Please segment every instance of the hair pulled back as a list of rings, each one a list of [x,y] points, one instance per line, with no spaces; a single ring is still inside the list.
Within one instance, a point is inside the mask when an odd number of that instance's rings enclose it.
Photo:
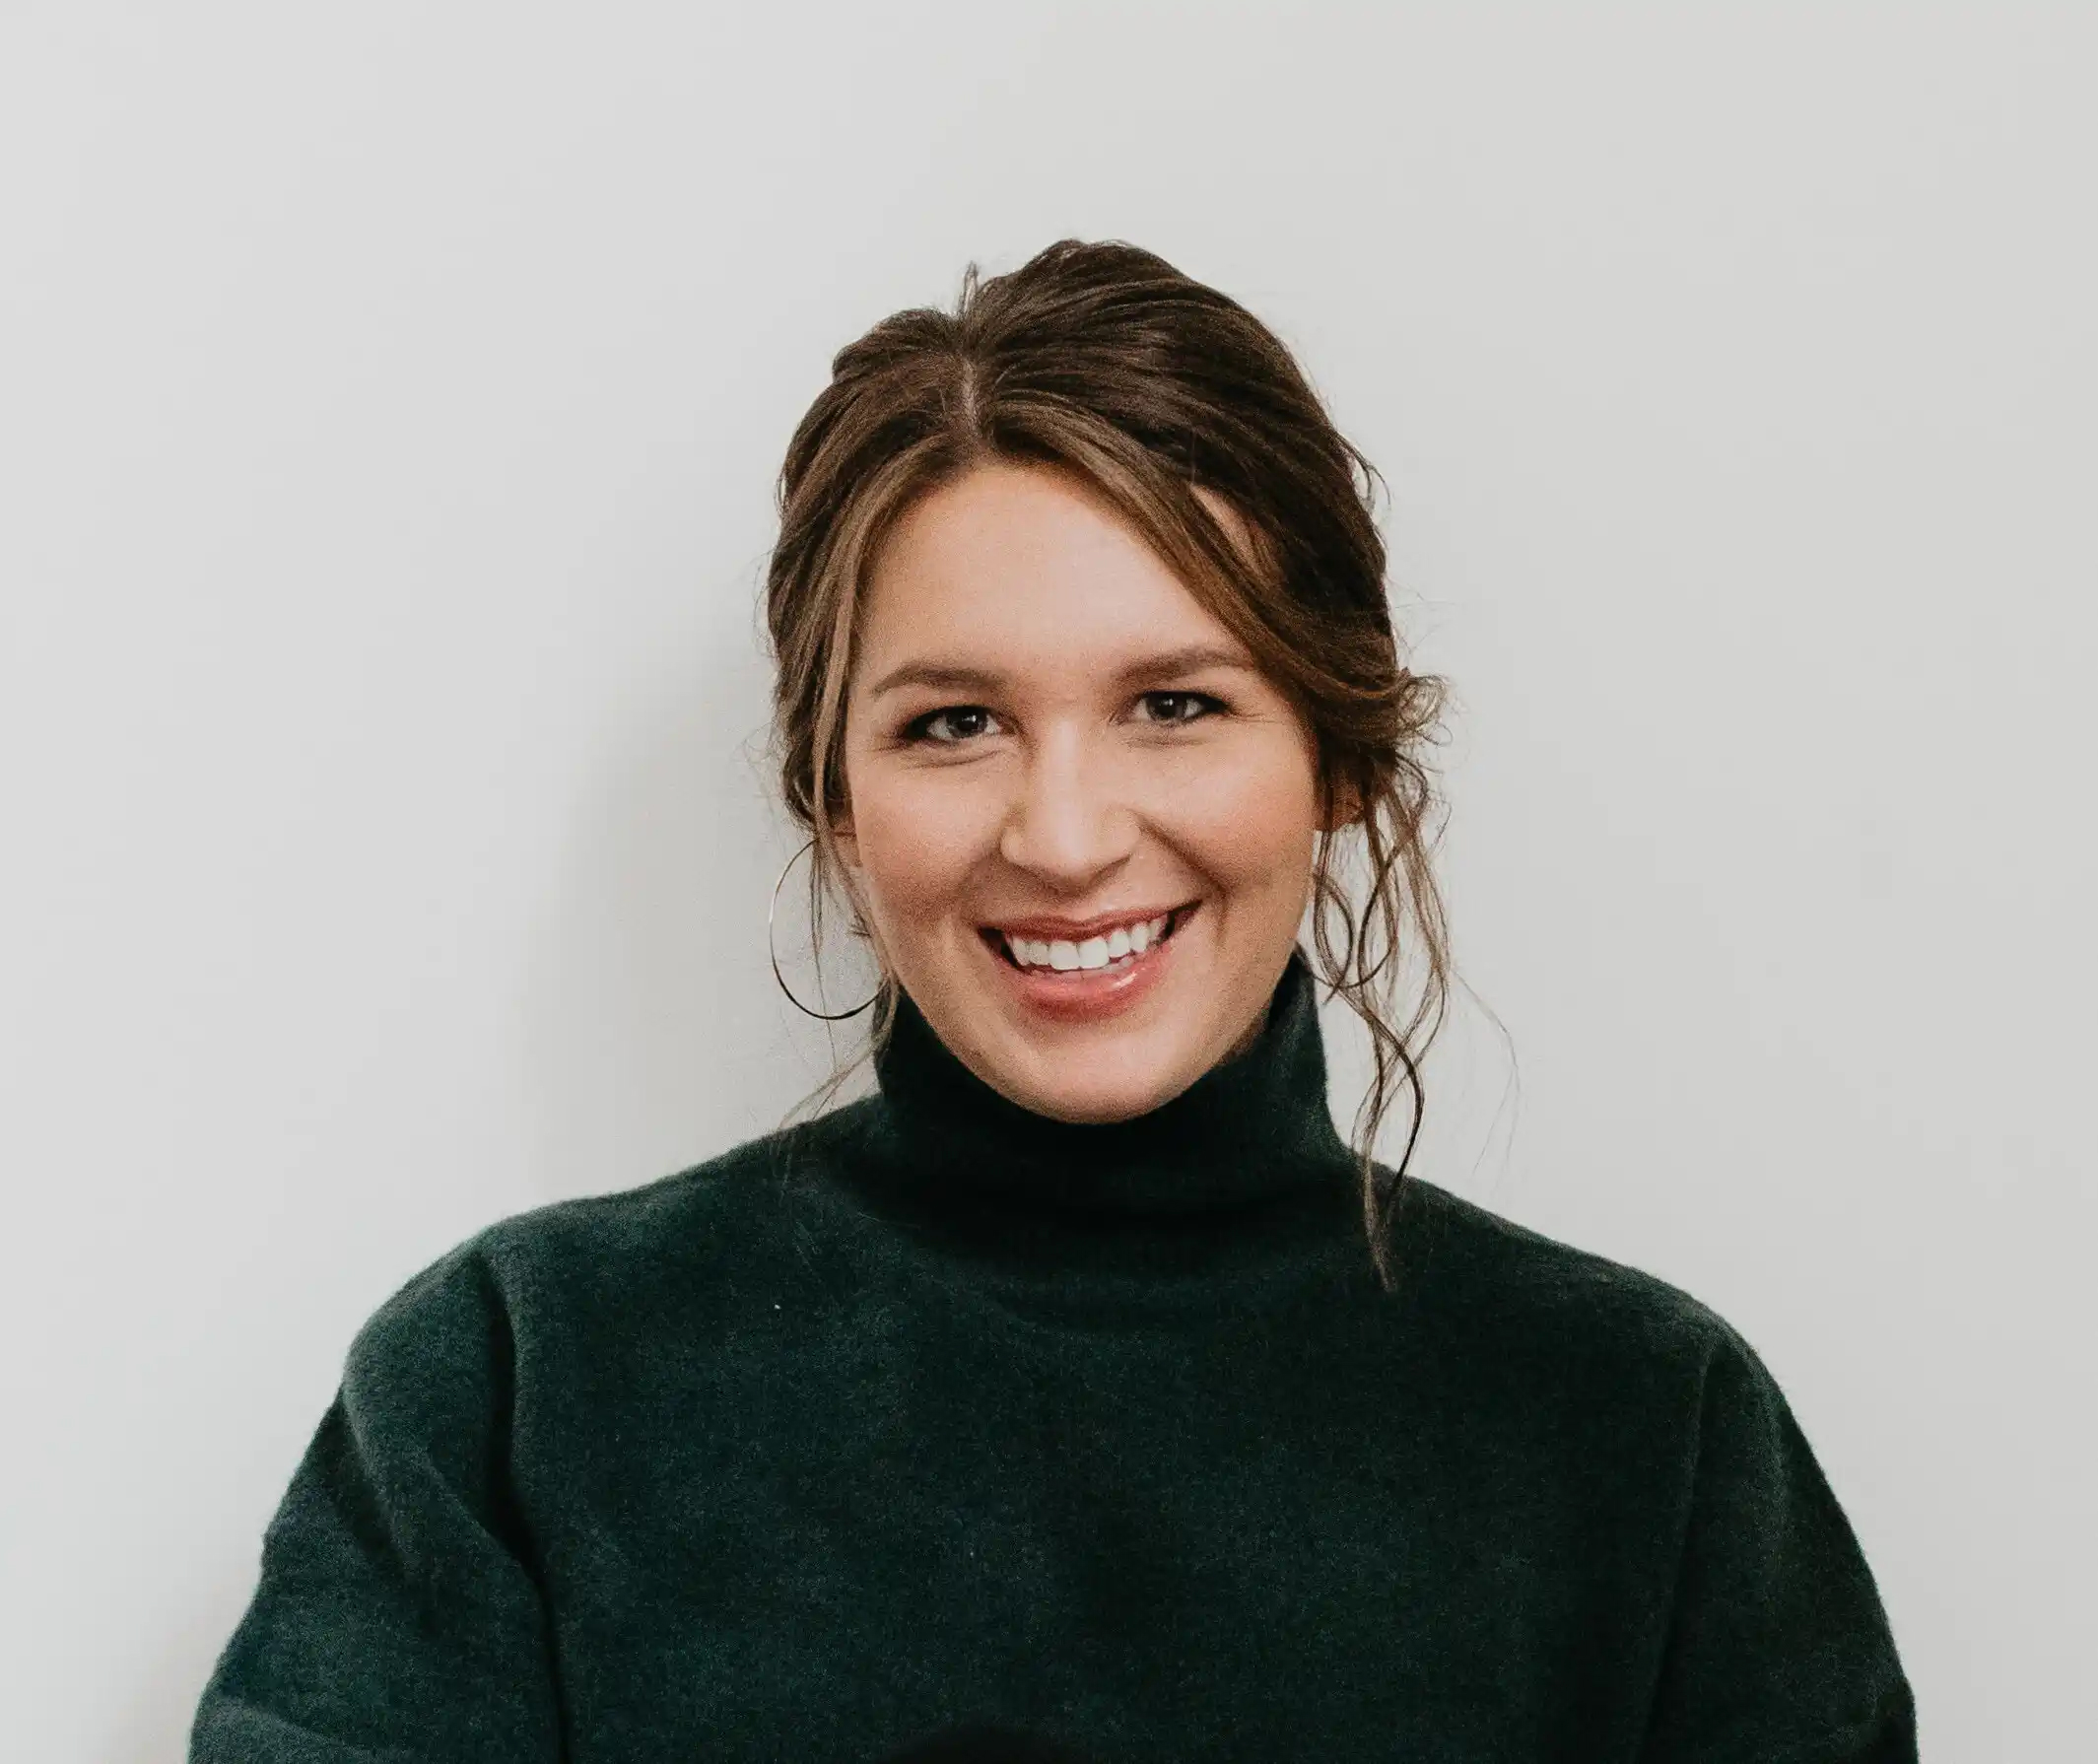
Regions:
[[[786,808],[814,840],[810,905],[821,938],[822,901],[844,872],[832,828],[846,810],[843,743],[860,602],[872,562],[899,515],[921,496],[991,459],[1049,465],[1081,478],[1122,515],[1293,701],[1316,738],[1320,795],[1353,816],[1317,840],[1312,919],[1318,976],[1368,1027],[1376,1069],[1355,1123],[1366,1232],[1381,1280],[1394,1281],[1387,1226],[1418,1136],[1425,1102],[1418,1063],[1443,1021],[1452,974],[1445,913],[1430,863],[1436,794],[1422,752],[1438,735],[1446,682],[1403,665],[1388,610],[1385,547],[1374,518],[1376,471],[1334,426],[1289,350],[1249,310],[1151,253],[1125,243],[1063,240],[1010,273],[982,280],[971,265],[952,312],[919,307],[892,314],[835,356],[831,379],[796,428],[778,479],[779,534],[768,567],[767,618],[776,672],[775,739]],[[1395,1171],[1375,1163],[1374,1142],[1402,1082],[1412,1093],[1412,1128]],[[1424,974],[1416,1008],[1401,1022],[1392,998],[1409,954]],[[896,980],[883,978],[867,1052],[883,1044],[895,1015]],[[1223,500],[1251,531],[1250,549],[1206,509],[1197,489]]]

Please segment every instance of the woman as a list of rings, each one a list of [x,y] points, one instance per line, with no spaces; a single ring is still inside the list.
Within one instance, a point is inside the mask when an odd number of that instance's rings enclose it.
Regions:
[[[1363,465],[1273,335],[1232,302],[1130,246],[1062,243],[938,311],[898,313],[844,352],[788,451],[769,597],[786,799],[877,958],[876,1094],[634,1192],[562,1204],[494,1226],[414,1280],[372,1319],[266,1540],[259,1590],[202,1699],[195,1760],[871,1760],[889,1757],[1849,1761],[1914,1759],[1913,1705],[1866,1564],[1778,1389],[1736,1332],[1658,1280],[1538,1237],[1368,1156],[1380,1118],[1416,1071],[1449,973],[1425,829],[1438,685],[1400,665]],[[1322,983],[1370,1025],[1379,1066],[1351,1153],[1329,1119],[1315,990]],[[1388,1003],[1403,956],[1425,973],[1424,1003],[1402,1024]]]

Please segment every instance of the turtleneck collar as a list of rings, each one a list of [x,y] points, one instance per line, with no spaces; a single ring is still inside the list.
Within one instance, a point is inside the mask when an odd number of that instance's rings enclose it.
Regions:
[[[906,1216],[919,1238],[1038,1273],[1070,1272],[1074,1261],[1103,1272],[1214,1271],[1303,1251],[1309,1235],[1327,1240],[1359,1224],[1355,1163],[1330,1119],[1315,981],[1301,949],[1293,949],[1254,1043],[1147,1115],[1108,1123],[1068,1123],[1027,1110],[987,1085],[949,1051],[906,993],[875,1066],[879,1089],[859,1114],[865,1128],[859,1186],[886,1210]]]
[[[1349,1155],[1331,1121],[1314,978],[1300,950],[1294,949],[1270,1001],[1266,1022],[1251,1047],[1206,1072],[1184,1091],[1143,1116],[1107,1123],[1069,1123],[1031,1112],[987,1085],[946,1048],[907,993],[901,996],[890,1038],[877,1057],[877,1146],[925,1187],[981,1202],[1089,1213],[1175,1214],[1243,1207],[1310,1187],[1327,1187],[1350,1179]]]

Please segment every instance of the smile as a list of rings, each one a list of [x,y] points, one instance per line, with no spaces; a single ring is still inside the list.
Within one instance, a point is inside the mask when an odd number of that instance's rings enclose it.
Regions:
[[[1128,967],[1149,948],[1165,942],[1193,909],[1187,906],[1095,929],[1083,937],[1029,936],[1026,929],[1014,930],[993,926],[983,927],[981,934],[1011,966],[1024,970],[1062,973],[1095,973],[1117,967]]]

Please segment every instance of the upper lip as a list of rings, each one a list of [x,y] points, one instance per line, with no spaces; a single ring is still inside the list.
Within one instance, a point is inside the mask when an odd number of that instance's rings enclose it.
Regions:
[[[1126,926],[1182,911],[1192,903],[1184,902],[1177,905],[1133,908],[1100,914],[1084,919],[1043,916],[997,920],[985,928],[1032,939],[1081,941],[1091,937],[1104,935],[1117,926]]]

